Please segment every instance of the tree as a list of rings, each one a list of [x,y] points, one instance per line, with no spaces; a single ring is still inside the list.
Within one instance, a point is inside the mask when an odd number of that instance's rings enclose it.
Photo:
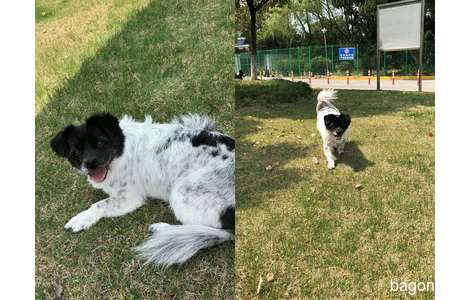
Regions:
[[[252,78],[256,79],[256,49],[266,49],[317,45],[323,45],[323,36],[321,29],[325,27],[328,31],[328,44],[346,44],[362,46],[361,50],[362,57],[361,62],[364,70],[375,67],[376,19],[377,5],[386,3],[395,2],[400,0],[236,0],[237,12],[235,16],[237,31],[249,38],[252,58]],[[424,27],[424,59],[426,65],[434,66],[435,8],[434,8],[435,0],[426,0]]]
[[[296,43],[294,42],[299,39],[298,35],[295,29],[292,25],[289,18],[290,12],[289,8],[286,5],[281,7],[276,7],[272,8],[269,12],[269,16],[263,22],[263,27],[259,30],[257,39],[259,46],[265,47],[270,49],[284,47],[289,47]]]
[[[251,79],[256,81],[257,77],[256,53],[257,47],[257,27],[256,18],[257,12],[263,8],[269,0],[261,0],[256,3],[255,0],[246,0],[246,4],[247,4],[250,15],[250,41],[251,63]]]

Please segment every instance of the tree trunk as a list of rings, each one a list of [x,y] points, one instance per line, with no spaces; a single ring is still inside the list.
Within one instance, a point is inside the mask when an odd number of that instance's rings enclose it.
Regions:
[[[250,8],[250,28],[251,36],[250,41],[251,63],[251,79],[253,80],[257,80],[257,72],[256,51],[256,9],[251,7]]]

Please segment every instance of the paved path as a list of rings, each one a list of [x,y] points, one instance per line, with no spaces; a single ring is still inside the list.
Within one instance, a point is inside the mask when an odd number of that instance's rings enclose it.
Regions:
[[[312,79],[310,86],[313,88],[323,88],[346,89],[373,90],[376,90],[376,82],[373,78],[371,81],[371,85],[368,85],[368,80],[356,80],[350,79],[349,86],[346,80],[342,79],[330,79],[330,84],[328,84],[326,79]],[[416,80],[395,80],[395,85],[392,85],[392,81],[390,79],[381,80],[381,89],[384,90],[414,91],[418,91],[418,85]],[[434,92],[435,80],[422,80],[422,90],[426,92]],[[303,81],[308,83],[308,79],[295,78],[294,81]],[[287,80],[291,80],[291,78],[284,77]]]

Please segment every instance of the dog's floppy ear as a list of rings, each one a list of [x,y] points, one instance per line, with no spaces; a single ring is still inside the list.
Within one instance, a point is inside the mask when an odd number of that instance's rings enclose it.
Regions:
[[[66,157],[70,151],[69,139],[75,131],[75,127],[73,125],[69,125],[61,131],[51,140],[50,145],[53,150],[58,156],[62,157]]]
[[[334,114],[331,114],[324,116],[324,119],[325,127],[328,129],[334,128],[335,126],[334,124],[337,117],[338,116],[332,115]]]

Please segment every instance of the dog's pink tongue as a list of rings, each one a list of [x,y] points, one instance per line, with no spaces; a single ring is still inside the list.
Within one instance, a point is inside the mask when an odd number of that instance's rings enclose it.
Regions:
[[[89,175],[91,180],[95,181],[96,182],[101,182],[105,180],[107,173],[107,169],[104,167],[98,167],[91,173]]]

